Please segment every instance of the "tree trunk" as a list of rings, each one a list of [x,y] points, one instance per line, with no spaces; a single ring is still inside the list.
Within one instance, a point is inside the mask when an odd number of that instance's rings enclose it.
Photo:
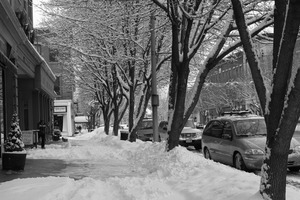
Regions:
[[[104,118],[104,131],[108,136],[109,134],[110,122],[109,118]]]
[[[95,119],[96,113],[92,112],[91,116],[91,120],[90,129],[95,129]]]
[[[116,66],[114,63],[112,66],[111,72],[112,74],[112,79],[114,80],[112,84],[113,85],[112,88],[113,89],[112,93],[112,97],[113,113],[114,118],[113,129],[113,135],[117,136],[118,135],[119,125],[119,119],[118,121],[119,115],[119,105],[118,101],[120,101],[120,99],[118,97],[118,86],[119,86],[117,77]],[[115,48],[113,48],[113,54],[115,54]]]
[[[178,39],[179,31],[177,27],[177,24],[173,23],[172,24],[172,56],[171,63],[170,82],[169,86],[168,113],[168,124],[169,122],[168,128],[168,132],[169,138],[168,136],[167,151],[171,150],[177,146],[179,142],[178,134],[178,130],[175,129],[171,127],[174,120],[174,113],[176,102],[177,89],[178,79],[178,71],[179,60]]]
[[[267,166],[262,168],[262,172],[261,187],[260,191],[263,196],[267,196],[274,200],[278,200],[285,199],[286,191],[286,177],[287,161],[289,152],[290,142],[297,124],[298,120],[300,116],[300,71],[298,68],[296,77],[294,83],[294,87],[289,94],[287,103],[288,107],[285,108],[284,113],[281,120],[280,126],[281,127],[277,128],[278,132],[273,134],[273,138],[267,140],[267,149],[271,149],[270,153],[269,153],[264,162],[264,166]]]
[[[272,93],[269,104],[264,105],[266,95],[264,91],[260,89],[264,87],[262,82],[259,77],[252,73],[253,81],[260,87],[256,87],[261,104],[263,110],[267,126],[267,138],[264,163],[262,167],[262,172],[260,190],[262,197],[267,200],[285,200],[286,190],[286,180],[288,153],[292,136],[295,129],[300,112],[300,96],[299,92],[300,84],[300,74],[297,74],[295,81],[291,80],[292,74],[293,53],[296,40],[299,31],[300,13],[300,3],[296,1],[275,0],[274,23],[273,65],[274,72]],[[232,2],[239,31],[242,38],[244,47],[251,70],[251,72],[259,72],[258,65],[255,59],[255,55],[252,49],[251,42],[251,38],[247,38],[245,20],[241,14],[242,8],[239,0],[232,0]],[[289,88],[292,81],[294,87]]]
[[[292,72],[293,54],[295,44],[299,30],[300,14],[300,6],[299,2],[293,1],[288,2],[283,0],[277,0],[275,3],[274,39],[273,62],[273,67],[276,71],[273,81],[273,89],[269,106],[270,113],[267,119],[267,127],[268,131],[267,138],[267,150],[270,149],[270,152],[266,151],[267,155],[263,166],[262,173],[266,176],[262,176],[260,193],[264,196],[268,196],[273,200],[284,200],[286,192],[286,176],[287,162],[289,146],[297,122],[297,118],[300,112],[291,114],[287,113],[287,110],[291,109],[298,110],[298,108],[292,108],[292,99],[289,99],[287,105],[284,99],[286,95],[289,95],[289,85],[290,81],[295,82],[291,80]],[[288,125],[290,120],[295,123]],[[294,99],[294,101],[299,101],[299,99]],[[289,128],[294,126],[294,129]]]
[[[174,116],[175,104],[176,100],[176,95],[177,77],[177,70],[172,68],[170,78],[169,93],[168,112],[169,123],[170,123],[172,124],[174,120],[173,121]],[[171,132],[177,129],[172,128],[169,124],[168,131],[169,138],[168,136],[167,150],[171,150],[177,146],[179,142],[179,138],[177,138],[178,132]]]
[[[187,84],[189,72],[189,62],[187,61],[183,63],[176,63],[177,68],[176,72],[179,72],[175,75],[178,77],[176,87],[177,85],[176,92],[172,95],[176,94],[174,98],[175,98],[175,108],[172,119],[171,124],[171,128],[169,132],[168,146],[167,150],[171,150],[179,144],[179,140],[180,134],[187,120],[184,121],[185,102],[186,96]]]
[[[103,118],[104,122],[104,130],[107,135],[109,135],[110,118],[108,105],[102,105],[101,109],[102,109]]]
[[[135,69],[134,64],[130,66],[129,73],[130,79],[131,77],[131,82],[129,94],[129,141],[134,142],[136,141],[136,134],[135,132],[131,132],[133,131],[134,120],[134,116],[135,98],[134,96],[135,92]]]
[[[114,109],[114,116],[113,131],[113,135],[116,136],[118,135],[119,126],[119,122],[118,117],[119,113],[118,109]]]
[[[288,155],[289,143],[280,143],[274,140],[274,141],[268,143],[267,147],[266,149],[270,151],[266,153],[271,156],[266,156],[261,172],[261,182],[260,191],[262,195],[265,199],[280,200],[284,200],[285,198],[286,177],[287,169],[287,163]],[[266,198],[267,195],[270,198]]]
[[[118,124],[120,124],[126,111],[128,107],[128,103],[127,99],[124,98],[124,100],[127,102],[123,104],[123,107],[121,101],[119,106],[120,108],[120,112],[118,120]],[[123,98],[122,96],[121,98]]]

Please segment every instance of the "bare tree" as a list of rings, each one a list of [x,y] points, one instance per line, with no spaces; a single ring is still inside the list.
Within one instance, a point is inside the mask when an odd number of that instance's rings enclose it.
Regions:
[[[159,0],[152,1],[167,13],[172,25],[172,52],[171,69],[169,93],[169,125],[168,129],[169,137],[167,149],[169,150],[178,145],[180,133],[189,117],[197,104],[205,79],[209,71],[222,59],[239,46],[241,45],[239,38],[236,37],[236,28],[233,24],[233,13],[229,1],[221,1],[217,0],[211,1],[205,1],[199,0],[187,1],[171,0],[167,1]],[[250,35],[256,35],[264,28],[272,23],[272,19],[266,12],[262,12],[256,15],[251,15],[252,11],[258,8],[255,1],[248,1],[248,8],[244,14],[248,16],[247,23],[255,27]],[[191,61],[201,63],[194,81],[193,92],[186,105],[186,97]]]
[[[255,50],[252,45],[252,39],[249,34],[249,29],[243,15],[243,3],[239,0],[232,0],[236,23],[240,34],[250,67],[255,85],[263,112],[267,127],[267,137],[264,163],[262,167],[262,172],[260,188],[260,194],[264,199],[281,200],[285,200],[286,188],[286,178],[288,153],[292,137],[298,120],[300,115],[300,80],[299,65],[293,66],[293,58],[295,45],[299,31],[300,17],[300,5],[298,1],[275,0],[274,15],[274,30],[273,53],[273,73],[271,90],[267,93],[267,87],[264,82],[260,70]]]
[[[106,119],[111,116],[109,112],[113,112],[114,118],[114,127],[113,132],[117,135],[118,124],[122,117],[127,104],[129,108],[129,127],[131,139],[130,140],[134,141],[136,137],[135,132],[145,113],[150,98],[151,90],[150,55],[150,33],[149,29],[150,13],[152,6],[141,1],[78,1],[75,3],[72,1],[52,0],[47,4],[52,8],[45,10],[53,17],[48,22],[49,28],[56,34],[51,39],[51,44],[67,51],[71,52],[72,64],[68,70],[76,73],[78,77],[77,81],[80,86],[87,90],[94,91],[96,98],[104,107],[109,106],[103,113]],[[166,32],[169,30],[169,26],[164,26],[165,22],[164,17],[160,17],[157,23],[159,27],[156,29],[157,41],[156,51],[158,60],[157,69],[159,70],[165,60],[170,57],[166,54],[160,52],[170,49]],[[104,129],[108,132],[108,127]],[[103,95],[106,97],[104,102]]]

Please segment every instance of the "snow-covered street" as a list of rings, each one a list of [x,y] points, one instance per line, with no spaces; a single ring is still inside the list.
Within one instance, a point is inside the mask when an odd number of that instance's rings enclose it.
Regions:
[[[70,138],[68,143],[47,145],[45,150],[39,148],[28,150],[28,159],[46,159],[61,160],[65,163],[66,167],[60,170],[53,170],[53,174],[46,177],[24,178],[0,183],[1,199],[11,200],[21,198],[25,200],[39,199],[46,200],[77,200],[81,199],[90,200],[99,199],[108,200],[112,199],[125,200],[200,200],[230,200],[243,199],[260,200],[258,192],[260,177],[254,174],[241,171],[232,168],[203,158],[202,154],[189,151],[181,146],[169,152],[164,151],[165,143],[139,142],[132,143],[120,140],[117,136],[105,136],[101,128],[93,132]],[[287,200],[295,200],[300,197],[300,188],[287,185]],[[292,180],[299,184],[298,180]]]

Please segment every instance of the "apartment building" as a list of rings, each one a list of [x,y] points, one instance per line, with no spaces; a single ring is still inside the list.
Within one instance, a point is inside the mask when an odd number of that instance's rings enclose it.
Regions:
[[[0,3],[0,122],[1,142],[5,139],[10,127],[10,123],[13,113],[16,111],[19,115],[21,130],[32,130],[37,129],[37,123],[42,119],[47,122],[52,126],[53,110],[54,99],[56,95],[54,92],[55,75],[47,63],[34,47],[33,44],[35,35],[32,24],[32,0],[1,0]]]
[[[246,57],[243,51],[241,51],[222,61],[213,69],[209,73],[206,80],[206,86],[209,87],[213,86],[221,88],[225,88],[229,85],[242,86],[247,89],[247,88],[252,90],[246,94],[241,95],[238,100],[231,99],[231,105],[226,104],[220,105],[222,111],[225,111],[233,109],[248,109],[258,113],[260,107],[259,102],[257,98],[254,93],[256,92],[253,83],[250,69],[248,65]],[[255,47],[259,60],[259,65],[266,83],[270,84],[272,76],[273,47],[271,42],[263,41],[255,43]],[[218,116],[218,112],[216,106],[212,105],[209,106],[207,105],[197,114],[200,115],[201,123],[204,123],[210,119]],[[300,62],[300,40],[297,40],[294,52],[294,61],[293,59],[294,71],[291,73],[296,73],[295,69],[297,69]],[[246,93],[247,91],[239,91]],[[230,91],[233,92],[234,88]]]
[[[35,30],[36,32],[35,40],[34,45],[40,54],[48,64],[56,77],[56,81],[54,85],[54,89],[56,96],[54,100],[53,121],[55,128],[61,131],[63,136],[72,136],[75,132],[75,119],[76,109],[73,98],[75,87],[75,78],[73,74],[69,73],[68,68],[65,63],[58,59],[60,52],[59,48],[51,48],[51,46],[47,40],[48,37],[52,38],[53,34],[50,30],[41,28]]]

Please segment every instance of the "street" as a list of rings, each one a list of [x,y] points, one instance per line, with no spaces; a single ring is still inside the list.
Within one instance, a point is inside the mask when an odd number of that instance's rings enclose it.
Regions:
[[[300,188],[300,172],[289,172],[288,170],[287,177],[287,184],[293,185],[294,186],[298,188]]]

